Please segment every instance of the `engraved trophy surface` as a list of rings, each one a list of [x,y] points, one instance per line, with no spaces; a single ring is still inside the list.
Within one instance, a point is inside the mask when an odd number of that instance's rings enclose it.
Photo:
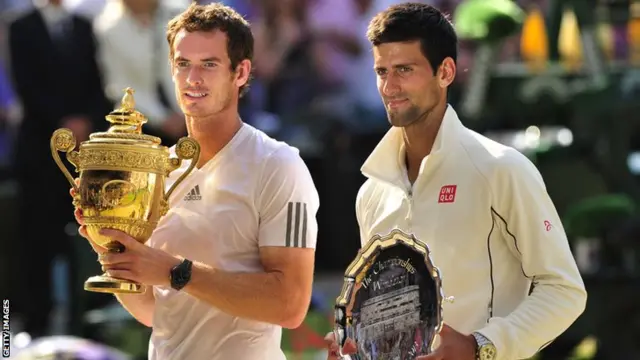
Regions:
[[[122,245],[100,234],[101,229],[115,229],[123,231],[142,243],[147,241],[161,218],[168,210],[168,199],[173,191],[194,168],[199,158],[200,145],[194,140],[185,136],[178,141],[175,148],[176,158],[170,157],[169,148],[162,145],[159,138],[142,133],[142,125],[148,121],[144,115],[135,110],[134,91],[127,87],[120,106],[105,117],[111,124],[106,132],[91,133],[89,140],[82,143],[77,151],[73,150],[77,141],[69,129],[58,129],[53,133],[50,144],[53,158],[75,191],[74,205],[81,209],[88,233],[92,240],[112,252],[126,251]],[[141,293],[145,290],[141,284],[104,275],[90,277],[84,284],[85,291],[112,293]],[[165,194],[165,179],[175,170],[181,166],[182,160],[192,160],[188,170],[180,176]],[[67,160],[74,166],[79,178],[78,184],[63,164],[58,152],[65,152]]]
[[[336,301],[334,334],[339,345],[343,345],[348,337],[356,341],[357,353],[349,356],[354,360],[383,359],[412,360],[417,356],[432,353],[435,338],[442,328],[442,306],[443,298],[440,272],[432,263],[427,245],[399,230],[394,230],[386,236],[374,236],[359,252],[357,256],[346,270],[342,290]]]

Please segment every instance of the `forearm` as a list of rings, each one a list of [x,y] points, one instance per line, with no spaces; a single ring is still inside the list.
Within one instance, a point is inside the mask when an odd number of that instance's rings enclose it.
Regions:
[[[151,287],[147,287],[145,294],[116,294],[116,298],[129,313],[137,320],[145,326],[152,327],[152,323],[155,304],[155,299],[153,295],[153,291]]]
[[[193,296],[214,306],[224,312],[234,316],[275,324],[288,328],[297,328],[305,316],[309,303],[303,296],[307,291],[286,280],[284,274],[279,272],[259,273],[231,273],[212,268],[206,265],[194,263],[191,280],[183,290]]]
[[[479,331],[493,342],[498,351],[498,360],[520,359],[529,358],[565,331],[580,315],[584,311],[587,296],[584,288],[540,279],[532,294],[514,311],[509,315],[503,318],[492,318],[487,326]]]

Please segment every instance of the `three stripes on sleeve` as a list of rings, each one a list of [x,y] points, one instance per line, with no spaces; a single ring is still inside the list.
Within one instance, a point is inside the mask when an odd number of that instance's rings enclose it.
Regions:
[[[306,244],[307,236],[307,204],[300,202],[289,202],[287,206],[286,238],[285,247],[299,247],[304,248],[308,245]]]

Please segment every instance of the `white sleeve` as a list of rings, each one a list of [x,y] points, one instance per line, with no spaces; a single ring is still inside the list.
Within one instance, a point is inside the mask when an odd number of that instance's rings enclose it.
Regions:
[[[533,288],[529,296],[510,314],[503,318],[497,317],[491,318],[486,326],[477,331],[492,341],[497,349],[498,360],[526,359],[531,357],[561,334],[581,315],[585,308],[587,296],[583,281],[569,246],[562,223],[548,194],[541,175],[532,163],[521,154],[507,154],[507,164],[494,174],[492,181],[494,212],[501,218],[499,223],[505,240],[514,256],[520,260],[522,269],[525,275],[532,280]]]
[[[258,241],[260,246],[294,247],[315,249],[316,245],[318,228],[316,216],[319,206],[319,197],[311,176],[305,163],[294,149],[289,147],[283,147],[270,156],[264,163],[261,178],[262,182],[257,191],[257,206],[260,219]]]

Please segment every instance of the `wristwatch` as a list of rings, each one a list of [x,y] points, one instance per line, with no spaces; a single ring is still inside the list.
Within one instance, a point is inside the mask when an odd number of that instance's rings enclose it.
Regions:
[[[476,355],[476,360],[495,360],[497,357],[497,350],[494,344],[487,338],[483,335],[477,332],[472,333],[475,339],[477,344]]]
[[[181,263],[173,267],[170,272],[170,284],[172,288],[179,291],[189,282],[191,278],[192,268],[192,263],[189,259],[184,259]]]

